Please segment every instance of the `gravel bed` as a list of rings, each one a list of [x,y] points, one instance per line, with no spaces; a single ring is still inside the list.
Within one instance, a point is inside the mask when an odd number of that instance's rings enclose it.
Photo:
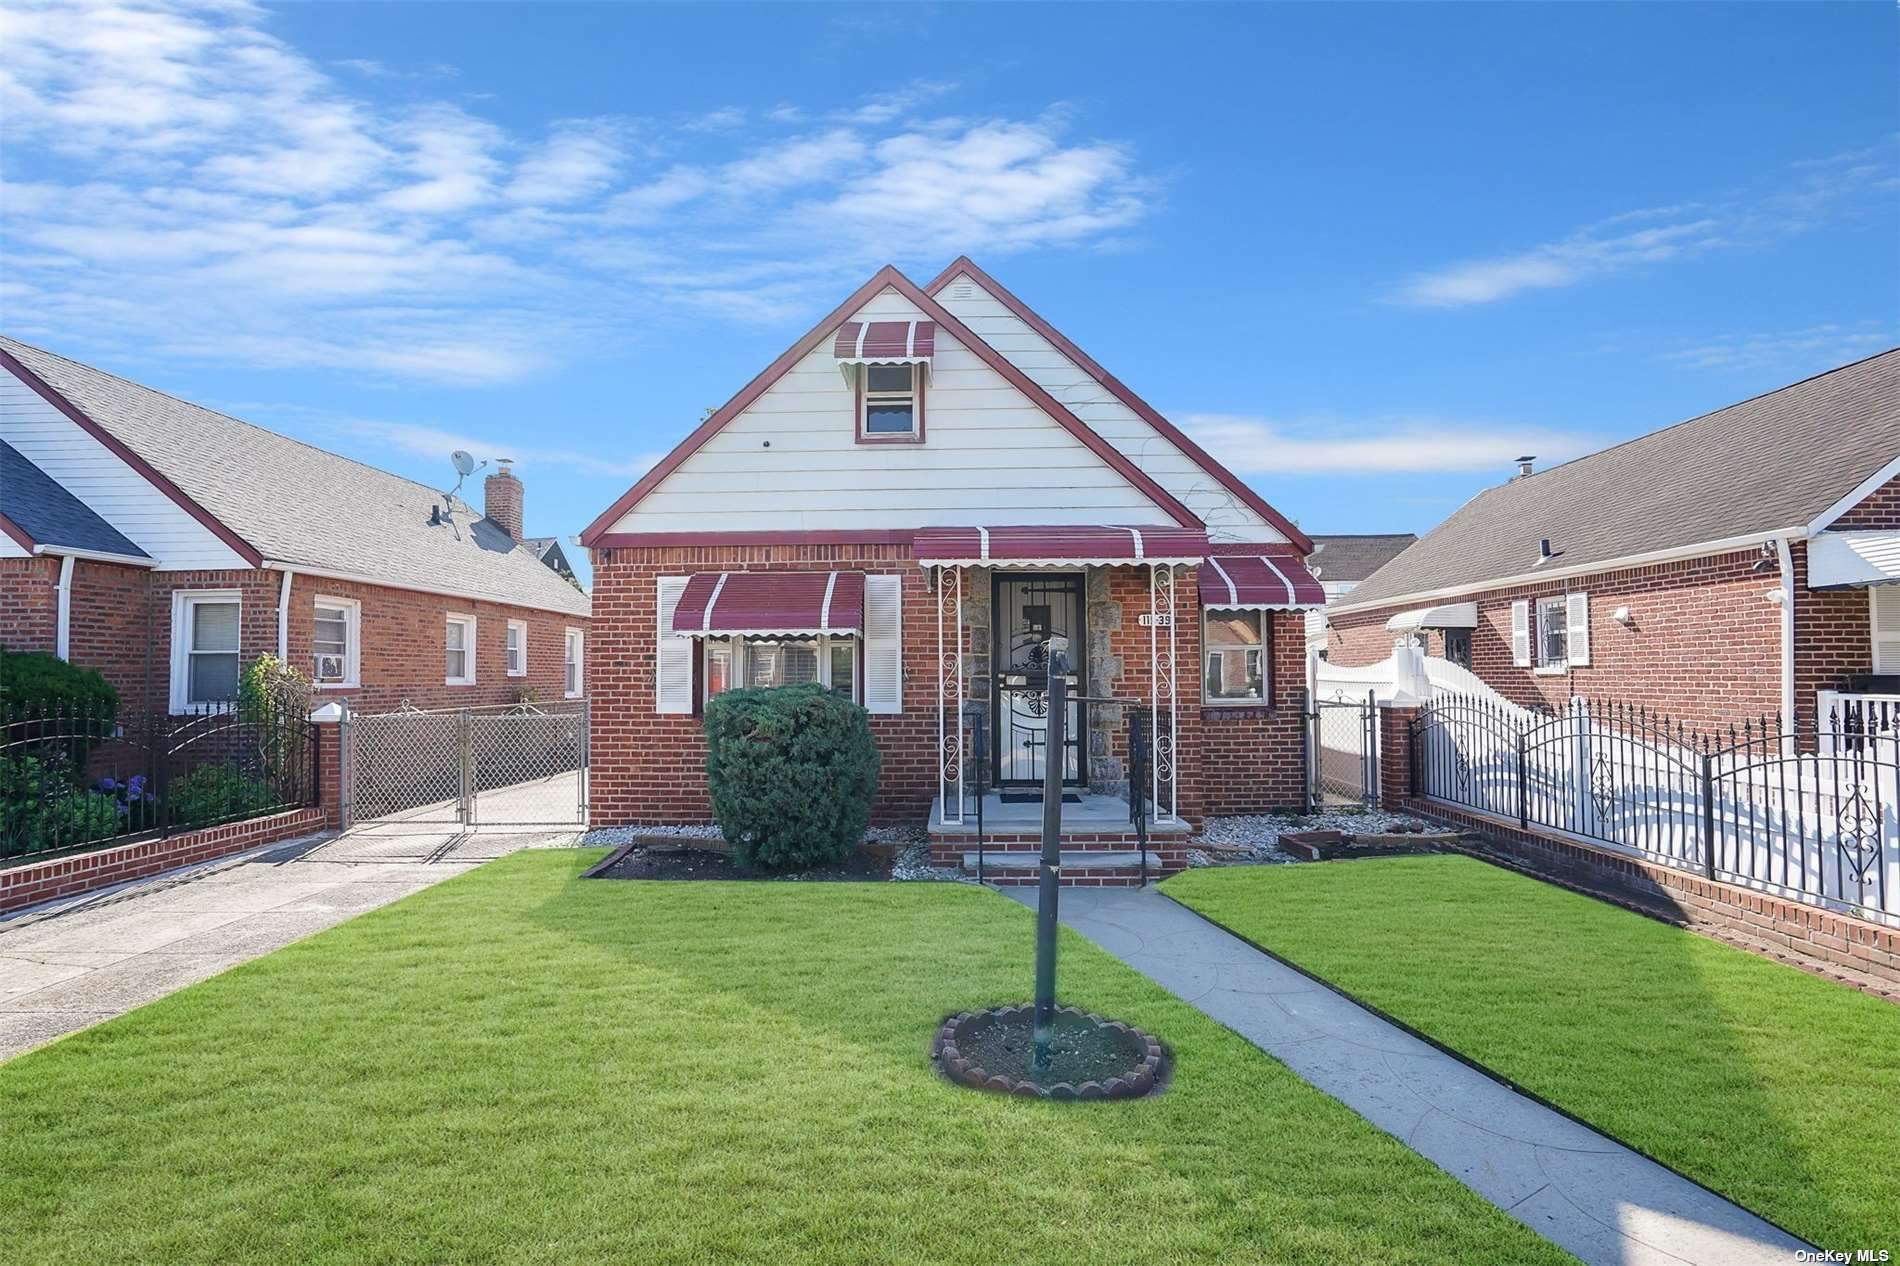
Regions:
[[[1279,837],[1283,834],[1313,830],[1334,830],[1353,833],[1384,833],[1399,829],[1418,829],[1423,825],[1414,817],[1377,810],[1325,809],[1310,815],[1264,814],[1206,818],[1202,833],[1191,841],[1187,856],[1190,867],[1248,864],[1281,864],[1299,860],[1279,848]]]
[[[617,846],[652,839],[675,839],[698,842],[706,841],[723,842],[721,831],[715,823],[681,825],[629,826],[609,828],[597,828],[586,833],[579,842],[581,846]]]

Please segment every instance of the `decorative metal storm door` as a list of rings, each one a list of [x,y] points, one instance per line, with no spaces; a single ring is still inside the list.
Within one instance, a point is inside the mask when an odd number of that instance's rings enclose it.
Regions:
[[[993,667],[995,724],[992,731],[992,766],[999,792],[1028,791],[1042,784],[1048,753],[1048,695],[1043,685],[1011,684],[1012,677],[1047,673],[1049,639],[1067,638],[1070,671],[1066,676],[1072,694],[1081,694],[1084,648],[1082,575],[1038,574],[996,575],[993,594]],[[1082,745],[1086,732],[1083,702],[1068,703],[1061,771],[1064,785],[1081,785],[1086,779]]]

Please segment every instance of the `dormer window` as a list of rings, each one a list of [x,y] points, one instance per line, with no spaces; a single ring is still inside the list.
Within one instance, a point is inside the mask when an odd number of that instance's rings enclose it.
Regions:
[[[859,439],[866,442],[916,441],[922,438],[923,418],[921,377],[916,364],[883,365],[863,365],[859,397]]]
[[[921,443],[925,435],[924,396],[937,333],[933,322],[916,319],[843,323],[834,339],[833,356],[847,383],[854,384],[856,399],[856,439],[862,443]]]

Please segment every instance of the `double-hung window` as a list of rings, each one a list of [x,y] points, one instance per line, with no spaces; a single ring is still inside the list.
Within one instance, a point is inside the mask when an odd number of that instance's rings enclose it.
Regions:
[[[524,676],[527,672],[527,648],[528,626],[527,621],[511,619],[506,624],[505,658],[505,671],[507,676],[513,677]]]
[[[476,617],[469,615],[448,615],[445,624],[445,685],[473,685],[476,681]]]
[[[923,394],[919,367],[915,364],[887,365],[870,364],[862,366],[859,419],[859,439],[868,442],[900,442],[921,440],[923,431]]]
[[[565,630],[564,651],[564,693],[567,698],[579,698],[584,692],[584,638],[582,630],[570,627]]]
[[[356,687],[360,682],[360,604],[355,600],[320,596],[315,598],[312,649],[312,680],[320,688]]]
[[[1536,641],[1536,665],[1539,670],[1560,671],[1567,667],[1569,655],[1566,599],[1562,595],[1539,599],[1536,605],[1535,637]]]
[[[237,699],[240,671],[240,593],[236,590],[181,590],[173,592],[170,703],[172,713],[207,710]]]
[[[1203,699],[1208,704],[1265,704],[1267,697],[1267,623],[1264,611],[1211,608],[1205,613],[1203,639]]]
[[[827,637],[813,639],[731,638],[705,638],[701,656],[705,699],[739,686],[770,687],[817,683],[846,698],[857,699],[857,638]]]

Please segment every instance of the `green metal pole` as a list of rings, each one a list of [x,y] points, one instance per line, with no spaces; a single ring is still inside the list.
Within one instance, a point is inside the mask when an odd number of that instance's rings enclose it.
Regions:
[[[1046,732],[1037,934],[1036,980],[1033,1040],[1033,1068],[1039,1072],[1049,1069],[1052,1054],[1056,967],[1056,938],[1060,873],[1060,822],[1066,742],[1067,664],[1065,652],[1051,648],[1046,702],[1049,721]]]

